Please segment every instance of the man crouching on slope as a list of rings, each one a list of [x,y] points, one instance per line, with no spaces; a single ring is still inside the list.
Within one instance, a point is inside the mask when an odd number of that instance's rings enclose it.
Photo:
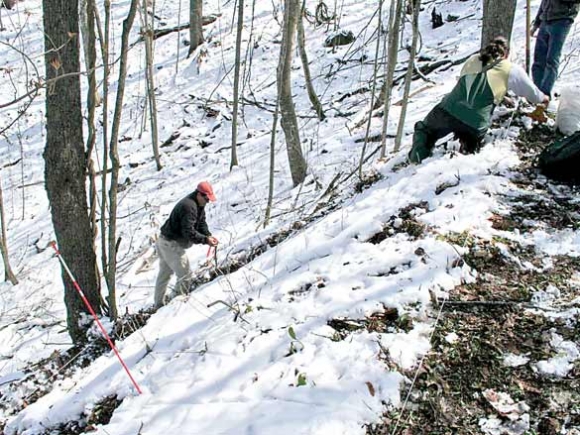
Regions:
[[[210,246],[217,246],[218,240],[211,235],[207,225],[204,207],[209,201],[214,202],[216,199],[211,185],[205,181],[199,183],[195,191],[191,193],[176,204],[167,220],[161,228],[161,233],[157,243],[157,249],[159,257],[159,272],[156,282],[154,299],[155,307],[159,308],[164,305],[164,298],[171,275],[175,273],[177,278],[175,294],[187,294],[191,283],[191,272],[186,250],[194,244],[206,244]]]
[[[424,120],[416,123],[412,148],[408,156],[411,163],[419,163],[432,154],[432,150],[437,140],[451,133],[455,133],[461,144],[461,151],[465,153],[473,153],[478,151],[491,124],[492,113],[496,105],[502,101],[509,89],[517,95],[525,98],[532,104],[548,104],[550,99],[539,90],[521,67],[511,63],[508,59],[509,52],[507,41],[504,37],[497,37],[479,53],[466,60],[459,80],[451,92],[444,97],[442,101],[433,108]]]

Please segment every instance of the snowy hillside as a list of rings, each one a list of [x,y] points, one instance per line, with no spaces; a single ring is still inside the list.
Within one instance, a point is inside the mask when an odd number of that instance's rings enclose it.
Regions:
[[[335,434],[402,433],[408,392],[416,374],[426,373],[424,360],[461,339],[463,329],[447,330],[442,345],[436,335],[446,318],[441,301],[488,279],[494,268],[477,271],[487,256],[473,253],[485,245],[515,269],[536,276],[549,276],[561,264],[571,264],[570,272],[525,287],[525,307],[551,322],[543,356],[512,347],[501,349],[506,359],[527,358],[522,364],[541,379],[544,375],[571,397],[579,369],[578,303],[580,240],[577,190],[552,184],[528,170],[531,151],[517,143],[519,134],[539,128],[527,117],[502,106],[487,144],[478,155],[465,155],[441,148],[420,166],[405,164],[414,126],[454,84],[461,65],[429,74],[432,84],[414,80],[402,151],[383,161],[369,160],[362,182],[356,175],[365,130],[355,125],[368,113],[376,33],[375,1],[344,0],[341,5],[340,29],[350,30],[358,37],[353,44],[333,50],[322,45],[333,26],[305,24],[312,77],[328,119],[319,123],[309,103],[298,55],[293,72],[293,87],[303,147],[309,167],[305,184],[292,188],[282,130],[277,131],[274,218],[264,229],[268,183],[270,135],[276,98],[275,78],[280,46],[281,2],[258,1],[245,7],[244,86],[238,147],[239,166],[229,170],[235,32],[232,28],[234,1],[205,2],[203,15],[218,14],[218,20],[204,27],[205,46],[188,60],[187,31],[174,32],[155,40],[155,63],[160,132],[162,171],[156,171],[148,125],[142,114],[145,97],[143,43],[131,47],[120,148],[122,190],[118,212],[120,237],[118,288],[120,314],[146,313],[144,326],[115,343],[143,392],[139,396],[111,351],[85,363],[56,357],[70,347],[59,264],[48,244],[54,238],[43,180],[44,102],[41,94],[0,139],[0,163],[10,258],[20,284],[0,283],[0,426],[7,435],[88,433],[124,435],[199,434]],[[204,246],[195,246],[187,252],[202,284],[190,295],[178,297],[149,317],[157,271],[153,244],[173,205],[203,180],[212,182],[218,201],[207,208],[209,227],[220,242],[216,267]],[[2,107],[25,92],[26,81],[44,76],[41,1],[25,0],[12,11],[1,9],[5,30],[0,33],[0,130],[15,120],[19,106]],[[426,1],[421,17],[422,57],[460,59],[478,50],[481,30],[481,1]],[[541,411],[498,412],[485,384],[479,387],[488,407],[473,419],[483,433],[543,433],[534,419]],[[549,226],[550,213],[528,215],[517,225],[504,225],[520,198],[536,198],[565,198],[570,223]],[[575,25],[565,47],[565,67],[556,90],[579,79],[580,29]],[[174,27],[186,21],[188,2],[157,2],[156,27]],[[512,42],[512,61],[524,62],[525,1],[519,0]],[[119,54],[122,22],[130,1],[113,2],[115,55]],[[571,399],[562,412],[571,415],[559,434],[580,430],[578,405]],[[431,8],[458,18],[433,31],[429,20]],[[113,402],[110,421],[91,421],[103,402]],[[391,107],[389,135],[396,130],[401,105]],[[372,118],[371,135],[380,133],[382,117]],[[396,77],[404,72],[407,54],[402,50]],[[238,261],[240,266],[225,275],[219,269]],[[102,142],[97,138],[98,167],[102,162]],[[401,100],[402,85],[396,86],[393,102]],[[136,42],[140,32],[137,24],[129,40]],[[506,388],[516,401],[528,400]],[[519,429],[505,429],[510,421],[521,425]],[[371,141],[368,153],[380,145]],[[534,110],[522,103],[522,112]]]

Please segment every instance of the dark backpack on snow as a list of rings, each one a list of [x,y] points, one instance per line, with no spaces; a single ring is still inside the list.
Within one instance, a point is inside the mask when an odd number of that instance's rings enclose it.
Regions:
[[[539,156],[538,161],[538,166],[542,174],[549,178],[557,180],[576,184],[580,184],[580,130],[571,135],[555,141],[546,147]]]

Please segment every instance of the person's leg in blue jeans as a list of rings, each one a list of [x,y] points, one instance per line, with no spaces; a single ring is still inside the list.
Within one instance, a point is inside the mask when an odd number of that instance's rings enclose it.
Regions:
[[[562,49],[573,22],[568,19],[561,19],[542,24],[538,33],[534,55],[534,63],[532,69],[532,77],[534,82],[543,93],[547,95],[551,95],[552,89],[558,75],[558,71]]]
[[[542,84],[546,67],[546,57],[548,49],[549,35],[545,25],[543,24],[539,28],[535,44],[532,68],[531,67],[532,79],[537,87],[542,90],[541,85]]]

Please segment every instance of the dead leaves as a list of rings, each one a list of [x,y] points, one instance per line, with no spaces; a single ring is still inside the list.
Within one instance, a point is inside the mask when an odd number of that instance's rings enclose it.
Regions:
[[[546,110],[545,106],[541,105],[537,105],[535,109],[531,112],[526,114],[526,116],[527,116],[533,120],[540,123],[546,123],[548,119],[546,115]]]

